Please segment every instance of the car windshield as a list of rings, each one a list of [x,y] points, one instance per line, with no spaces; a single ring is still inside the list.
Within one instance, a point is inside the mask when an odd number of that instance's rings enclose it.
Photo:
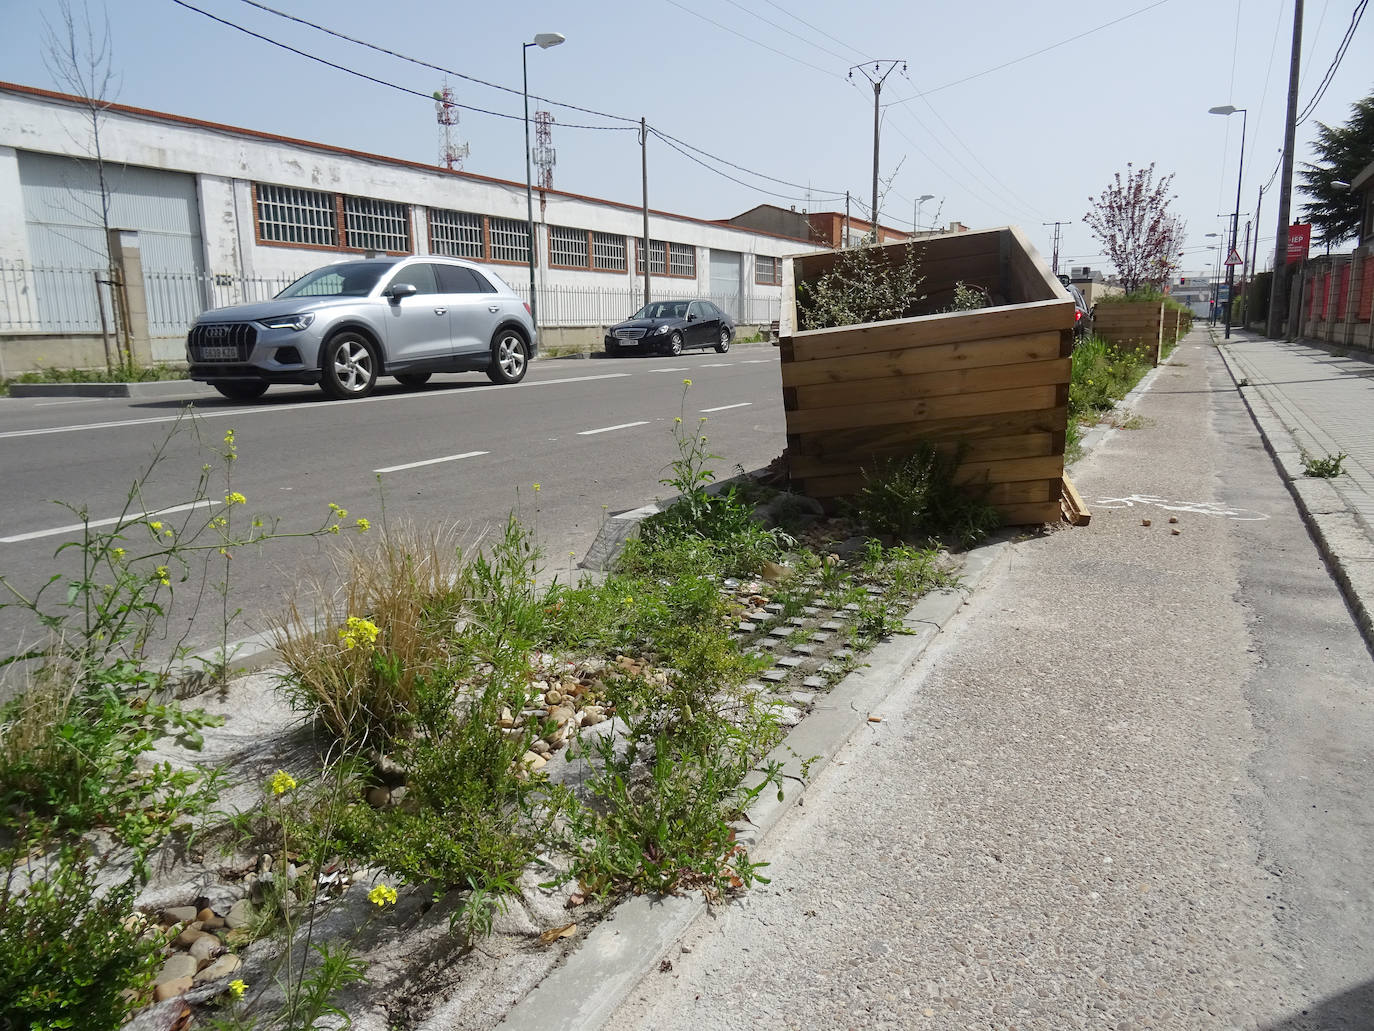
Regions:
[[[332,265],[312,271],[283,290],[276,297],[280,299],[303,297],[349,296],[358,297],[368,295],[382,278],[395,267],[393,262],[375,262],[363,261]]]
[[[666,319],[670,318],[685,319],[687,311],[687,302],[682,301],[678,302],[656,302],[646,305],[633,315],[633,319]]]

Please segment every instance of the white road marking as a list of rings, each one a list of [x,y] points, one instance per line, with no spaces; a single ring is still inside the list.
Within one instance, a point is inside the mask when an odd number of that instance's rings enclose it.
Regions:
[[[203,499],[199,501],[161,509],[152,512],[130,513],[122,517],[106,518],[44,530],[4,537],[0,537],[0,543],[15,543],[79,531],[87,527],[94,528],[118,524],[122,521],[128,523],[152,517],[180,512],[222,503],[211,499]]]
[[[432,391],[394,395],[377,395],[352,401],[332,402],[320,405],[282,405],[208,410],[194,409],[198,418],[240,417],[259,414],[324,410],[335,410],[342,406],[363,404],[381,401],[400,401],[462,396],[472,393],[496,390],[510,390],[509,386],[492,384],[467,388],[460,391]],[[167,416],[0,432],[0,439],[16,438],[174,422],[186,416]],[[629,377],[629,373],[606,374],[546,380],[527,380],[519,386],[542,386],[568,384]]]
[[[622,429],[631,428],[648,424],[648,421],[637,421],[578,432],[578,435],[593,435]]]
[[[705,368],[712,368],[729,367],[736,363],[730,362],[723,363],[704,363],[698,367]]]
[[[490,454],[486,451],[472,451],[464,453],[427,460],[420,461],[388,467],[374,469],[373,473],[390,473],[474,457]]]
[[[665,373],[686,371],[690,371],[689,367],[664,367],[647,370],[653,373]]]
[[[741,364],[770,364],[777,359],[763,359],[761,360],[744,360],[739,363]]]
[[[710,413],[744,407],[751,406],[753,402],[746,402],[736,404],[721,406],[699,410],[703,413]]]
[[[105,399],[99,398],[81,398],[72,400],[41,402],[36,403],[31,407],[43,407],[87,403],[91,403]]]

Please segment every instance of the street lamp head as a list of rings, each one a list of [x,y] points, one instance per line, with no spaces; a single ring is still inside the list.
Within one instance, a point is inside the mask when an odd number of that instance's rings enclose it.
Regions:
[[[1224,105],[1210,108],[1207,113],[1225,116],[1246,110],[1242,108],[1237,108],[1231,105]]]
[[[917,200],[919,203],[923,203],[928,200],[933,199],[934,195],[926,194],[918,197]]]
[[[1353,188],[1350,183],[1340,180],[1334,180],[1330,183],[1332,187],[1349,190]]]
[[[534,36],[533,43],[543,49],[559,45],[565,42],[566,37],[559,33],[539,33]]]
[[[1213,233],[1208,233],[1204,236],[1210,238],[1214,238],[1219,236],[1221,234]]]

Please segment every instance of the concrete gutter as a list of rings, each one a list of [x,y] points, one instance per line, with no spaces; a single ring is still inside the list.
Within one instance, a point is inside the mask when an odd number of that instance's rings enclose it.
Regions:
[[[1338,585],[1370,650],[1374,653],[1374,544],[1356,513],[1347,503],[1329,479],[1305,475],[1302,448],[1258,388],[1252,387],[1225,344],[1218,344],[1218,351],[1237,388],[1317,547]]]

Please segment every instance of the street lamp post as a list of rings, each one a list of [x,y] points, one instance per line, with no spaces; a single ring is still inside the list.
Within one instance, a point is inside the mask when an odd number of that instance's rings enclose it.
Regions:
[[[539,33],[534,36],[533,41],[522,44],[522,77],[524,101],[524,124],[526,179],[528,245],[528,254],[531,318],[537,334],[538,330],[537,303],[535,275],[535,238],[532,208],[532,184],[531,153],[529,135],[529,103],[527,65],[527,51],[530,46],[537,46],[544,50],[565,42],[565,37],[558,33]]]
[[[1232,221],[1230,248],[1230,253],[1236,253],[1240,197],[1243,175],[1243,166],[1247,116],[1247,109],[1225,105],[1210,108],[1208,113],[1225,116],[1240,112],[1243,117],[1235,210]],[[1232,314],[1234,299],[1231,295],[1234,283],[1235,265],[1227,263],[1227,297],[1224,338],[1229,339],[1231,333]]]
[[[920,233],[919,217],[921,208],[925,201],[933,199],[933,195],[927,194],[918,197],[915,202],[915,208],[913,220],[913,233]]]

